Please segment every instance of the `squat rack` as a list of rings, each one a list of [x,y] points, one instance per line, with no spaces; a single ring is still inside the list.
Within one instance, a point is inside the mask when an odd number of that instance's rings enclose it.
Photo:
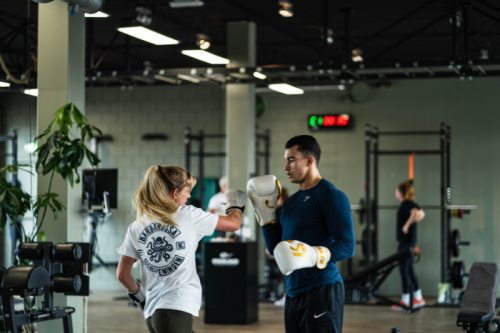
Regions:
[[[198,157],[198,177],[201,181],[198,182],[198,195],[201,205],[203,204],[203,187],[204,165],[204,159],[208,157],[226,157],[226,152],[205,152],[204,146],[205,144],[205,139],[226,139],[226,134],[205,134],[203,130],[200,130],[197,135],[192,133],[190,128],[186,127],[184,131],[185,159],[185,166],[188,171],[191,169],[191,157]],[[256,157],[255,155],[256,163],[256,175],[260,173],[258,159],[263,157],[265,161],[264,171],[266,175],[270,173],[270,132],[268,128],[262,132],[256,132],[256,138],[255,142],[256,146]],[[192,141],[197,141],[198,145],[198,152],[192,152],[191,145]],[[264,151],[260,151],[260,140],[263,140],[264,144]]]
[[[451,232],[451,219],[453,210],[460,210],[467,213],[478,208],[474,205],[451,205],[451,128],[442,122],[438,131],[379,131],[377,127],[371,127],[368,123],[365,127],[365,194],[364,201],[359,205],[351,205],[352,210],[358,211],[366,217],[366,237],[363,241],[366,248],[365,266],[370,265],[378,260],[377,248],[373,243],[376,239],[378,223],[378,209],[397,209],[399,206],[387,205],[378,205],[379,191],[379,157],[387,155],[440,155],[440,206],[421,206],[425,209],[441,209],[440,221],[441,259],[440,279],[442,283],[453,282],[453,286],[460,285],[455,279],[464,279],[464,273],[459,276],[454,272],[456,263],[451,265],[451,252],[455,253],[455,247],[462,245],[469,245],[469,242],[462,242],[454,238],[457,231]],[[384,136],[424,136],[439,136],[440,149],[436,150],[379,150],[379,137]],[[350,274],[352,274],[352,261],[349,265]],[[373,167],[373,180],[371,177]]]

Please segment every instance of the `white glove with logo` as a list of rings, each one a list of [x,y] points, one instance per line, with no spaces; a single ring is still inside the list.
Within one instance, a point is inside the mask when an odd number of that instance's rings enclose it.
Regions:
[[[226,214],[233,210],[239,210],[243,214],[245,209],[245,205],[247,200],[247,195],[243,191],[230,189],[226,191],[220,200],[221,205],[225,205],[225,210]]]
[[[146,299],[145,295],[144,290],[141,284],[138,283],[138,288],[136,291],[132,292],[128,292],[128,297],[133,300],[138,307],[141,311],[144,311]]]
[[[287,240],[279,243],[275,248],[273,254],[280,270],[285,275],[289,275],[294,271],[299,269],[317,266],[320,269],[324,269],[327,265],[331,257],[330,249],[321,246],[317,247],[312,247],[302,242],[295,240]]]
[[[267,175],[250,179],[247,184],[247,191],[250,198],[255,209],[256,216],[259,224],[263,226],[270,223],[276,223],[275,209],[277,205],[277,202],[281,194],[281,187],[280,183],[274,175]]]

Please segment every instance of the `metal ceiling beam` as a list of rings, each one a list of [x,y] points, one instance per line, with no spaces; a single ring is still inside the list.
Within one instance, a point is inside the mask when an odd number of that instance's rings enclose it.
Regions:
[[[108,53],[115,42],[121,34],[119,31],[117,31],[108,45],[105,51],[101,56],[94,66],[89,69],[93,70],[97,70],[99,66],[102,62]],[[91,50],[92,56],[93,58],[93,50]],[[92,58],[91,64],[93,65],[93,60]],[[92,45],[90,45],[88,46],[92,48]]]
[[[296,85],[327,85],[352,83],[352,77],[346,73],[336,76],[320,74],[321,70],[308,71],[308,76],[300,75],[293,77],[277,76],[279,77],[269,77],[265,80],[258,80],[250,76],[238,79],[226,75],[233,71],[238,71],[238,68],[230,69],[223,67],[211,68],[211,75],[217,75],[227,79],[217,82],[209,80],[202,80],[208,75],[204,72],[209,68],[199,68],[195,69],[200,79],[200,84],[209,85],[219,84],[224,82],[237,83],[254,83],[258,86],[265,86],[270,83],[274,83],[285,82]],[[415,79],[444,78],[457,78],[457,73],[444,69],[439,71],[417,72],[410,72],[409,71],[385,73],[383,74],[378,72],[361,74],[357,75],[358,81],[363,82],[386,80]],[[138,81],[139,76],[143,82],[150,82],[161,83],[154,80],[155,74],[160,71],[155,70],[146,75],[139,71],[132,71],[128,73],[124,71],[111,73],[110,71],[106,72],[87,81],[89,86],[120,86],[127,82]],[[163,76],[167,78],[172,76],[176,78],[180,75],[192,75],[193,68],[178,68],[161,70]],[[465,75],[460,73],[459,79],[464,80],[468,77],[471,81],[474,77],[486,77],[486,71],[478,65],[476,65],[479,70],[471,71]],[[487,76],[500,76],[500,70],[490,70]],[[0,76],[1,80],[6,76]],[[281,73],[285,73],[282,68]],[[12,87],[11,91],[16,90]]]
[[[280,27],[273,23],[265,19],[255,12],[248,9],[238,4],[231,0],[218,0],[228,4],[242,12],[246,13],[248,15],[255,21],[259,24],[264,24],[272,28],[276,31],[297,43],[305,46],[315,53],[320,56],[323,54],[321,50],[298,39],[294,36],[285,31]]]
[[[449,13],[445,13],[429,23],[415,31],[406,37],[395,43],[389,47],[370,58],[369,59],[368,61],[372,61],[378,58],[383,55],[414,37],[418,35],[422,32],[429,28],[443,19],[449,15]]]
[[[458,9],[457,4],[457,0],[452,0],[451,12],[452,22],[452,59],[456,61],[457,55],[457,11]]]
[[[344,65],[348,66],[350,62],[350,32],[349,34],[350,26],[350,16],[353,12],[353,10],[349,8],[348,8],[341,10],[344,14]]]
[[[430,0],[428,1],[404,16],[380,30],[374,34],[366,38],[353,47],[353,49],[354,49],[358,48],[372,40],[378,37],[384,33],[388,31],[399,24],[405,21],[409,18],[417,13],[431,4],[437,2],[434,0]]]
[[[329,20],[329,1],[331,0],[323,0],[323,4],[324,8],[323,9],[324,13],[323,32],[324,54],[324,58],[323,62],[325,67],[328,66],[329,56],[329,45],[328,40]]]
[[[476,2],[480,3],[485,6],[490,8],[491,9],[500,13],[500,8],[493,5],[483,0],[476,0]]]
[[[461,7],[463,15],[463,38],[464,58],[464,63],[467,63],[469,58],[469,46],[468,42],[469,28],[469,10],[472,6],[469,4],[461,4]]]
[[[312,77],[310,80],[305,77],[283,78],[277,78],[269,80],[259,80],[254,78],[246,79],[237,79],[227,80],[226,83],[239,83],[243,84],[248,83],[254,83],[258,86],[266,86],[270,83],[277,83],[284,82],[295,85],[313,86],[318,85],[346,84],[352,77],[346,74],[332,78],[333,77]],[[386,73],[382,78],[377,74],[366,74],[361,76],[360,82],[365,82],[385,80],[400,80],[448,78],[458,78],[454,72],[446,71],[441,72],[433,72],[433,74],[425,72],[407,74],[403,72]],[[459,76],[462,81],[468,77],[470,81],[474,78],[500,76],[500,71],[490,71],[487,76],[483,75],[480,71],[472,71],[468,76]],[[116,86],[122,85],[120,79],[130,78],[134,75],[126,75],[111,77],[102,76],[103,85],[113,85],[113,80],[116,80]],[[195,85],[218,85],[222,83],[210,80],[201,80]],[[145,81],[152,82],[153,77],[140,77]],[[97,87],[99,84],[99,78],[94,83]],[[164,84],[158,80],[154,82],[158,84]]]
[[[473,6],[473,9],[477,12],[481,14],[486,17],[491,18],[489,19],[496,21],[494,22],[500,23],[500,18],[498,18],[492,15],[487,12],[486,12],[481,9],[480,9],[475,6]]]
[[[404,62],[396,64],[375,66],[362,68],[357,67],[365,71],[370,70],[378,76],[388,76],[403,68],[406,73],[401,72],[406,76],[409,74],[413,75],[443,73],[450,73],[449,61],[441,61],[439,62],[426,62],[418,63],[416,67],[414,62]],[[263,65],[263,73],[267,75],[271,79],[278,77],[292,80],[297,77],[328,77],[335,73],[343,72],[343,68],[335,67],[325,71],[322,66],[300,65],[288,66],[290,65]],[[149,71],[147,76],[161,75],[167,77],[174,77],[179,74],[188,75],[198,75],[202,76],[206,74],[229,76],[233,74],[240,74],[240,68],[227,68],[223,66],[214,66],[210,67],[195,67],[173,68],[159,68]],[[133,70],[129,73],[123,70],[117,70],[115,73],[110,70],[102,70],[100,74],[104,77],[109,76],[125,76],[130,75],[139,76],[143,75],[143,69],[139,70]],[[500,60],[484,60],[472,62],[471,66],[496,66],[488,70],[496,71],[500,71]],[[256,67],[244,67],[244,72],[250,74],[255,71]],[[354,75],[346,73],[360,79],[369,74],[359,72]],[[390,69],[395,71],[382,73],[377,70],[388,70]],[[427,73],[420,70],[418,69],[425,69]]]

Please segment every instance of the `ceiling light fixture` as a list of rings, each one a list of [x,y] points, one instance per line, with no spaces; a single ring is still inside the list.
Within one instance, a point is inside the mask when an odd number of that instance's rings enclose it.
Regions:
[[[36,97],[38,96],[38,89],[26,89],[22,92],[25,94],[30,95]]]
[[[303,94],[304,90],[301,89],[290,85],[288,84],[283,83],[281,84],[270,84],[268,87],[273,90],[284,94],[290,95],[294,95]]]
[[[200,7],[204,5],[204,3],[203,1],[193,0],[174,0],[176,1],[172,1],[169,3],[171,8],[177,8],[196,7]]]
[[[329,44],[333,44],[334,42],[334,34],[333,30],[329,28],[327,31],[327,43]]]
[[[489,51],[486,49],[481,49],[480,52],[480,59],[484,60],[488,60],[489,58]]]
[[[10,87],[11,84],[7,82],[4,82],[0,81],[0,87]]]
[[[136,26],[132,27],[126,27],[118,28],[118,31],[153,44],[158,45],[174,45],[179,44],[179,41],[161,34],[147,28],[140,26]]]
[[[293,5],[290,1],[286,0],[279,0],[279,5],[283,7],[279,10],[279,14],[283,16],[284,17],[292,17],[293,15]]]
[[[153,20],[151,16],[152,12],[153,13],[151,9],[144,7],[141,6],[136,8],[136,12],[138,13],[136,17],[136,21],[145,26],[149,26],[152,22]]]
[[[106,18],[110,16],[110,15],[101,11],[99,11],[99,12],[91,14],[87,13],[85,13],[85,17],[88,18]]]
[[[210,46],[211,45],[210,41],[210,37],[208,35],[201,33],[196,34],[197,41],[196,39],[196,45],[200,47],[200,49],[205,50],[207,50]]]
[[[202,50],[184,50],[180,52],[183,54],[194,58],[211,64],[228,64],[229,60],[206,51]]]
[[[259,72],[255,72],[253,73],[254,77],[255,77],[259,79],[263,80],[267,78],[267,76]]]
[[[352,61],[355,62],[363,62],[363,56],[362,58],[363,51],[358,48],[351,51],[352,53]]]

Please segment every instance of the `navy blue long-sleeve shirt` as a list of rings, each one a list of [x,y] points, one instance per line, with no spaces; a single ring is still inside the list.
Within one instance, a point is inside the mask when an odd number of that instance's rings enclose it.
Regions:
[[[301,241],[311,246],[324,246],[330,249],[331,255],[330,261],[326,268],[322,269],[315,267],[299,269],[286,276],[286,292],[288,296],[293,297],[324,285],[343,282],[335,262],[353,257],[355,249],[354,229],[350,204],[346,195],[327,180],[323,179],[314,187],[307,190],[300,190],[289,197],[283,207],[280,219],[276,224],[269,224],[263,227],[263,233],[266,245],[271,254],[278,243],[287,240],[296,240]]]

